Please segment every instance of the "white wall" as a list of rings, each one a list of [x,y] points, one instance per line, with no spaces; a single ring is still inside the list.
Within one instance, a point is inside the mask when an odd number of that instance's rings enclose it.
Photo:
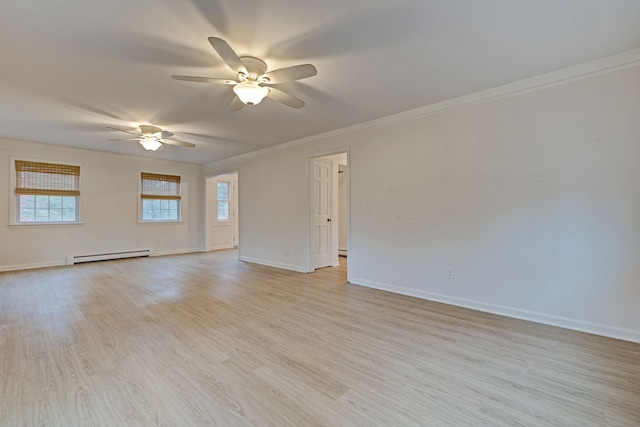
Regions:
[[[0,271],[41,266],[64,265],[68,255],[101,253],[111,251],[142,249],[151,249],[155,255],[203,250],[202,238],[204,179],[199,165],[163,161],[48,145],[0,139],[0,243]],[[83,183],[81,199],[83,225],[40,225],[10,226],[10,160],[12,156],[52,162],[57,161],[82,164]],[[138,224],[138,183],[141,171],[147,171],[182,175],[182,224]]]
[[[308,156],[350,149],[351,229],[349,277],[351,282],[523,318],[640,341],[640,136],[640,70],[638,66],[550,85],[543,88],[382,127],[332,137],[236,162],[243,180],[241,195],[241,258],[305,272],[309,264],[309,193]],[[447,278],[448,269],[452,269],[454,278]]]
[[[304,272],[309,270],[309,188],[308,171],[309,159],[304,155],[298,155],[293,162],[288,152],[285,156],[276,155],[252,160],[237,166],[240,183],[239,194],[239,221],[240,233],[239,256],[244,260]]]

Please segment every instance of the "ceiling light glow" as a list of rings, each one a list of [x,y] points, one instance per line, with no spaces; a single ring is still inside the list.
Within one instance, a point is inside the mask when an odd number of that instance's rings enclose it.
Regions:
[[[155,151],[159,150],[162,146],[162,145],[161,141],[157,138],[152,136],[145,136],[139,140],[140,143],[146,151]]]
[[[251,106],[259,104],[267,95],[269,93],[269,89],[265,87],[259,86],[257,82],[253,81],[247,81],[240,83],[233,86],[233,90],[240,100],[245,104]]]

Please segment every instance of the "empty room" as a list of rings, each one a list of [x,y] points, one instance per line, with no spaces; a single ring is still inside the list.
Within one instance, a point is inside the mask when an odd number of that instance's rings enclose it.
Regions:
[[[135,0],[87,1],[4,0],[0,10],[0,426],[640,426],[640,2],[633,0],[372,0],[328,1]]]

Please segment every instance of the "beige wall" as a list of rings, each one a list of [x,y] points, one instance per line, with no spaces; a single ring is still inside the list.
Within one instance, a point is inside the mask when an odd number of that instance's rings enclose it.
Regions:
[[[163,161],[48,145],[0,139],[0,271],[14,269],[65,264],[66,256],[126,250],[151,249],[154,255],[202,250],[202,236],[204,183],[200,166],[174,162]],[[37,225],[11,226],[9,202],[10,195],[10,160],[12,156],[44,161],[76,163],[83,166],[81,205],[82,225]],[[177,224],[138,224],[138,183],[140,171],[147,171],[182,175],[183,189],[182,213],[184,222]]]

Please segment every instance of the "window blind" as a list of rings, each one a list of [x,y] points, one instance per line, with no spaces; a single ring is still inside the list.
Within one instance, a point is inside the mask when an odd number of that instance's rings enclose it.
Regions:
[[[15,193],[19,195],[42,195],[65,196],[80,196],[79,186],[80,176],[80,166],[58,164],[39,162],[15,160],[16,182],[16,186]]]
[[[181,200],[180,191],[180,176],[146,173],[141,173],[142,184],[141,199]]]

